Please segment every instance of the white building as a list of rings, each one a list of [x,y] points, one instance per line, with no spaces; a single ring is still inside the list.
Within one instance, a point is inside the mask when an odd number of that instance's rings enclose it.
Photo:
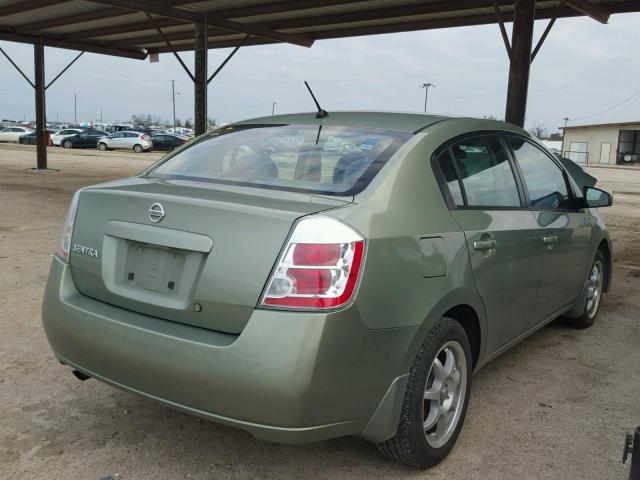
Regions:
[[[563,156],[579,163],[585,163],[590,165],[605,164],[619,164],[640,166],[640,122],[633,122],[616,123],[574,126],[563,127],[564,133],[562,147]]]

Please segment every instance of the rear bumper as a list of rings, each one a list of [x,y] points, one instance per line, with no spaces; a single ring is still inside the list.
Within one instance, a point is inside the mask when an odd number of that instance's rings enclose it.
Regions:
[[[44,328],[56,356],[64,363],[108,384],[155,399],[180,410],[245,430],[260,439],[289,443],[307,442],[347,435],[361,435],[371,440],[382,441],[394,434],[404,390],[406,352],[417,330],[412,328],[371,331],[365,328],[355,308],[329,314],[315,314],[256,310],[241,335],[230,335],[146,316],[100,302],[80,294],[74,285],[69,266],[55,258],[52,265],[42,311]]]

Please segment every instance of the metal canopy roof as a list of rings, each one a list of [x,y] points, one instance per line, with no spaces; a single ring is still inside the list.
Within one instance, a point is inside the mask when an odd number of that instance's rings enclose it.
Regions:
[[[132,58],[143,59],[150,53],[170,52],[166,39],[176,51],[194,50],[195,46],[193,23],[204,22],[208,24],[208,49],[234,47],[244,41],[244,45],[259,45],[285,42],[309,47],[313,40],[484,24],[512,21],[515,0],[216,0],[201,1],[179,0],[0,0],[0,40],[35,43],[42,39],[44,45]],[[539,0],[536,4],[536,19],[557,18],[587,15],[604,23],[610,14],[640,11],[640,0]]]

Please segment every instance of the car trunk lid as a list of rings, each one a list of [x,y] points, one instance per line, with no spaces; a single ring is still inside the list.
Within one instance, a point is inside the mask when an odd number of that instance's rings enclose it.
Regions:
[[[79,291],[85,295],[127,309],[160,318],[234,334],[241,332],[256,305],[273,266],[295,220],[303,216],[349,204],[353,197],[334,198],[291,192],[188,181],[134,178],[87,189],[81,192],[72,240],[70,263],[73,277]]]

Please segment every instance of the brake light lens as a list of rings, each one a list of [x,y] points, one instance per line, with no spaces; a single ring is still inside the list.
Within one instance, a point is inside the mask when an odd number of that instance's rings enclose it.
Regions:
[[[299,221],[268,283],[260,305],[284,308],[314,310],[333,309],[344,305],[352,299],[360,276],[365,248],[365,240],[359,233],[346,225],[332,218],[321,216],[312,216]]]
[[[58,257],[66,263],[69,263],[69,254],[71,245],[71,241],[77,210],[78,201],[80,190],[74,194],[63,226],[60,243],[56,253]]]

